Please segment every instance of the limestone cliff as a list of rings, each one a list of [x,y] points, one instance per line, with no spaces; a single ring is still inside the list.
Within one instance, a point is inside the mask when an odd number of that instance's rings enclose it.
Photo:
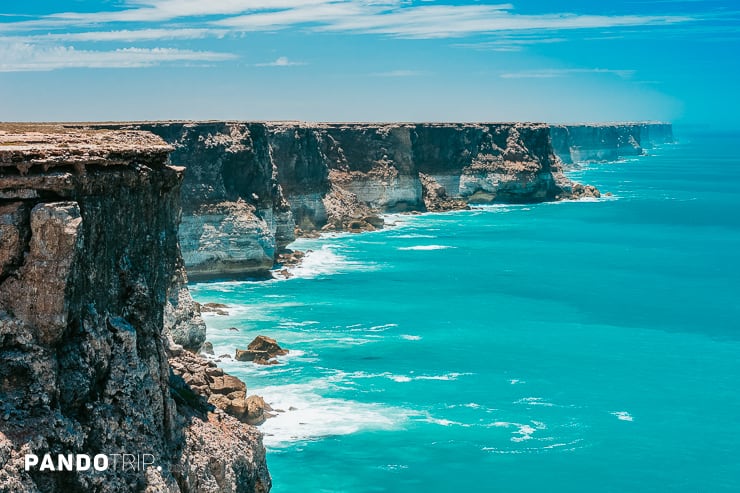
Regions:
[[[653,146],[673,142],[672,124],[664,123],[620,123],[612,124],[551,125],[552,142],[554,151],[563,162],[567,164],[576,162],[599,161],[614,161],[626,157],[640,155]]]
[[[357,210],[349,203],[342,214],[327,209],[326,198],[356,202],[374,212],[423,211],[427,209],[421,175],[438,184],[449,197],[462,199],[467,202],[535,202],[554,199],[569,193],[550,144],[548,126],[539,124],[282,124],[268,124],[279,182],[291,207],[295,221],[301,229],[319,229],[328,224],[337,229],[346,229],[353,219],[360,219],[367,211]]]
[[[295,234],[328,229],[360,231],[383,227],[378,213],[401,211],[450,210],[481,202],[539,202],[599,193],[595,189],[574,184],[562,174],[561,163],[553,151],[550,127],[544,124],[508,123],[478,124],[314,124],[298,122],[158,122],[101,125],[110,128],[150,130],[175,147],[171,161],[187,167],[183,185],[183,218],[180,235],[185,265],[191,279],[239,274],[257,276],[267,275],[279,251],[292,240]]]
[[[166,164],[171,147],[155,136],[140,132],[84,131],[52,126],[33,127],[2,125],[0,133],[0,492],[120,492],[127,491],[176,492],[269,491],[270,483],[260,432],[206,403],[171,373],[168,356],[177,357],[167,331],[180,329],[187,320],[186,309],[193,309],[181,268],[177,234],[180,215],[180,191],[183,169]],[[24,455],[89,454],[152,454],[153,467],[110,467],[104,471],[24,471]],[[180,338],[188,341],[202,336],[186,334]]]

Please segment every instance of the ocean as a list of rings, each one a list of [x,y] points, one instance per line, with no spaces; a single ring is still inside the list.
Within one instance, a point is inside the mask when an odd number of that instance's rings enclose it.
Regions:
[[[224,369],[246,380],[250,394],[260,394],[280,413],[262,426],[275,493],[302,492],[735,492],[740,491],[740,163],[735,147],[740,135],[679,134],[680,143],[649,150],[648,155],[615,163],[579,165],[569,174],[614,195],[599,200],[511,206],[500,205],[453,213],[388,216],[392,227],[378,232],[298,240],[292,248],[311,251],[292,279],[255,282],[210,282],[191,285],[196,301],[228,303],[229,316],[207,315],[208,335],[218,356],[245,347],[258,333],[270,336],[292,352],[276,366],[264,367],[223,359]]]

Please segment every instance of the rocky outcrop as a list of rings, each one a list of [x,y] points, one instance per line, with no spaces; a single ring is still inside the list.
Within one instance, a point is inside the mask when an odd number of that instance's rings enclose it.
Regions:
[[[426,211],[433,212],[439,212],[466,209],[471,208],[465,200],[452,198],[448,195],[446,190],[435,178],[420,172],[419,176],[422,187],[422,197]]]
[[[664,123],[620,123],[612,124],[551,125],[551,132],[552,142],[554,151],[564,163],[613,161],[630,156],[642,155],[646,149],[659,145],[673,142],[672,124]]]
[[[186,320],[189,302],[179,252],[177,232],[180,213],[180,191],[183,169],[166,164],[171,147],[155,136],[140,132],[84,131],[52,126],[33,127],[4,125],[0,127],[0,364],[0,491],[37,492],[74,492],[169,491],[174,492],[267,491],[271,487],[259,431],[216,408],[185,397],[168,364],[169,333],[198,347],[200,335],[176,332]],[[24,468],[25,454],[53,454],[107,455],[111,462],[106,470],[50,472]],[[148,468],[138,461],[134,467],[114,463],[115,454],[148,454],[154,461]]]
[[[200,406],[206,408],[210,405],[227,413],[240,421],[250,424],[261,424],[267,417],[271,417],[269,405],[259,396],[247,396],[247,385],[239,379],[226,373],[213,362],[205,359],[175,346],[171,352],[169,361],[177,383],[174,387],[184,400],[199,401]]]
[[[278,345],[277,341],[268,337],[260,335],[255,338],[248,346],[247,350],[236,349],[235,358],[238,361],[248,361],[263,365],[279,364],[275,358],[288,354],[289,350],[284,349]]]
[[[183,259],[179,254],[176,261],[175,269],[171,279],[166,298],[164,320],[164,331],[170,335],[174,343],[180,345],[189,350],[198,351],[206,339],[206,326],[201,314],[200,305],[194,301],[187,287],[188,280]]]

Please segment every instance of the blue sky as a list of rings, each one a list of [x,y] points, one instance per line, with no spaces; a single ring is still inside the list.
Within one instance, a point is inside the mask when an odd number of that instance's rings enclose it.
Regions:
[[[218,119],[340,121],[502,121],[516,120],[560,122],[635,120],[665,120],[688,124],[715,123],[734,126],[740,109],[740,2],[705,0],[613,0],[609,2],[522,0],[500,3],[484,1],[434,0],[44,0],[3,3],[0,12],[0,121],[43,120]]]

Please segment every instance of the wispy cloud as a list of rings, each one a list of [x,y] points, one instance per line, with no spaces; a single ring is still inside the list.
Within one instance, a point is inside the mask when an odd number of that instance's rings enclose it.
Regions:
[[[542,44],[550,44],[566,42],[568,38],[562,37],[555,37],[548,34],[535,36],[525,33],[522,37],[510,35],[502,35],[493,40],[470,43],[459,43],[452,45],[454,46],[484,51],[514,52],[521,51],[528,46]]]
[[[39,34],[27,36],[15,36],[11,38],[4,38],[28,42],[131,42],[177,40],[191,40],[211,37],[222,38],[230,32],[223,29],[201,28],[153,28],[151,29],[117,30],[105,31],[73,32]]]
[[[281,9],[290,9],[310,5],[336,3],[337,0],[190,0],[127,0],[123,3],[129,7],[123,10],[87,13],[66,12],[46,16],[50,20],[71,21],[77,23],[126,22],[161,22],[184,18],[216,16],[233,15],[248,12]]]
[[[197,51],[166,48],[125,48],[105,51],[85,50],[78,50],[73,47],[60,45],[40,47],[32,44],[24,43],[12,43],[8,44],[0,43],[0,72],[39,71],[47,71],[66,68],[130,68],[149,67],[170,62],[218,62],[233,59],[234,55],[205,51]]]
[[[380,72],[369,74],[376,77],[414,77],[428,75],[428,72],[416,70],[405,70],[395,70],[384,72]]]
[[[623,79],[631,79],[635,74],[635,70],[622,70],[598,68],[577,68],[575,69],[550,69],[532,70],[516,72],[509,72],[500,74],[500,78],[511,79],[537,79],[567,77],[576,75],[603,74],[613,75]]]
[[[282,67],[295,66],[306,65],[306,62],[298,62],[289,60],[288,57],[282,56],[271,62],[261,63],[256,64],[256,66],[261,67]]]
[[[513,6],[509,4],[495,5],[458,5],[390,6],[385,3],[351,1],[347,2],[330,2],[268,12],[251,13],[214,21],[217,25],[239,30],[256,30],[279,29],[297,25],[306,25],[316,31],[323,31],[386,35],[399,37],[424,38],[464,37],[470,35],[503,32],[546,30],[568,30],[675,24],[693,20],[689,16],[593,15],[559,14],[525,15],[512,13]]]

